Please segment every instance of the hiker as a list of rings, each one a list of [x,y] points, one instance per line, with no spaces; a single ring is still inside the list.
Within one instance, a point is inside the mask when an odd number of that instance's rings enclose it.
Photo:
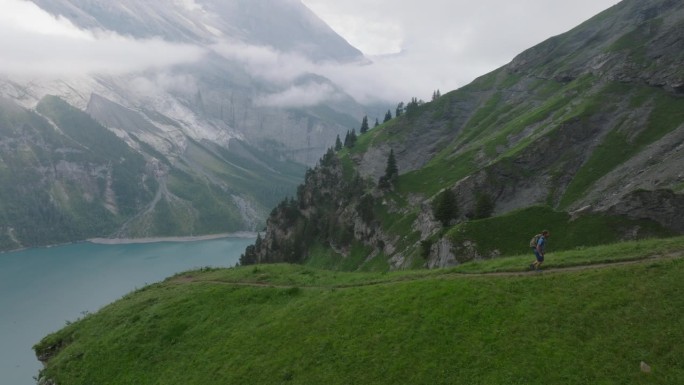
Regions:
[[[544,230],[539,234],[535,235],[530,242],[530,247],[531,247],[536,258],[536,260],[530,265],[530,269],[533,269],[539,271],[541,266],[544,261],[545,249],[546,244],[546,240],[550,235],[548,230]]]

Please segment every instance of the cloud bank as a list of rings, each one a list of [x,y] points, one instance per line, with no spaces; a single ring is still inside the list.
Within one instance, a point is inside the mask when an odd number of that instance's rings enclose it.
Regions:
[[[88,31],[80,30],[67,20],[61,17],[56,18],[43,11],[32,2],[20,0],[0,0],[0,50],[3,54],[0,63],[0,73],[15,77],[36,77],[40,76],[55,77],[98,73],[103,74],[119,74],[182,63],[198,60],[206,52],[202,48],[189,45],[172,44],[159,39],[136,40],[107,31]]]
[[[367,68],[350,70],[355,76],[348,85],[356,95],[377,96],[391,100],[407,100],[414,96],[427,100],[434,90],[448,91],[464,86],[476,78],[510,62],[516,55],[550,37],[567,31],[618,2],[618,0],[576,0],[571,2],[562,0],[428,0],[416,2],[397,2],[393,0],[301,0],[305,4],[326,21],[336,31],[371,58],[375,64]]]
[[[366,54],[371,63],[333,64],[313,63],[298,55],[282,53],[268,47],[257,47],[225,42],[213,48],[226,57],[241,61],[255,77],[285,84],[307,73],[319,74],[329,79],[361,103],[409,101],[413,96],[427,101],[438,88],[443,93],[462,87],[476,78],[508,63],[518,54],[552,36],[566,32],[584,21],[615,4],[618,0],[578,0],[573,2],[541,0],[522,0],[513,2],[506,0],[429,0],[421,2],[398,3],[393,0],[350,0],[343,2],[331,0],[302,0],[309,7],[351,43]],[[269,103],[285,96],[298,94],[294,88],[278,95],[261,98]],[[321,92],[312,92],[322,101],[327,100]],[[313,103],[309,97],[306,104]]]
[[[398,3],[393,0],[351,0],[343,2],[330,0],[302,0],[307,5],[354,45],[366,53],[369,62],[347,64],[315,63],[298,54],[279,51],[271,47],[250,45],[239,41],[224,40],[208,47],[168,43],[160,39],[133,39],[108,31],[83,31],[65,19],[52,17],[28,0],[0,0],[0,53],[0,75],[15,77],[66,77],[75,75],[140,73],[150,69],[167,67],[199,60],[210,50],[229,60],[240,63],[250,75],[273,84],[275,91],[256,96],[255,101],[258,105],[284,107],[309,106],[341,98],[345,92],[361,103],[381,102],[396,103],[416,97],[427,101],[437,88],[443,93],[461,87],[476,78],[509,62],[515,55],[553,35],[564,32],[616,2],[616,0],[579,0],[572,2],[541,0],[481,0],[477,2],[462,0],[429,0],[422,2]],[[300,80],[311,73],[331,80],[337,87],[325,82]],[[199,7],[197,0],[178,0],[184,9],[193,10]],[[193,79],[183,79],[183,84],[191,84]],[[138,82],[141,89],[148,85]]]

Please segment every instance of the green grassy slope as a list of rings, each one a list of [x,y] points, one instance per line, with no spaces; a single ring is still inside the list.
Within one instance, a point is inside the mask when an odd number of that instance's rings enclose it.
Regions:
[[[522,80],[519,75],[497,70],[478,79],[469,85],[416,108],[414,115],[390,121],[360,136],[356,146],[338,153],[344,164],[354,164],[373,146],[385,143],[401,148],[403,141],[415,141],[422,134],[440,137],[443,142],[434,148],[435,154],[423,167],[407,172],[401,170],[395,189],[381,198],[390,204],[376,208],[376,217],[385,232],[401,239],[395,247],[420,266],[420,232],[412,223],[425,207],[415,204],[417,198],[432,200],[440,190],[457,186],[469,176],[481,179],[471,191],[463,187],[458,203],[462,223],[432,236],[426,242],[434,242],[446,233],[455,246],[469,241],[481,256],[517,254],[530,232],[548,228],[563,235],[562,249],[594,245],[630,238],[633,229],[637,237],[668,236],[671,232],[651,220],[640,221],[604,214],[583,215],[577,222],[564,211],[590,205],[583,199],[600,179],[682,124],[684,100],[652,87],[621,84],[586,75],[567,83],[540,79],[528,82],[526,98],[512,101],[501,96]],[[473,221],[463,218],[474,209],[466,203],[476,191],[481,191],[498,207],[497,199],[517,198],[519,207],[510,207],[487,221]],[[457,113],[447,116],[439,112],[446,108],[455,110],[460,100],[478,99],[479,94],[491,95],[481,98],[481,104],[466,121]],[[526,180],[533,180],[528,184],[544,186],[544,196],[526,201],[521,192],[526,186]],[[635,108],[645,114],[643,127],[631,127],[628,118]],[[396,153],[429,152],[429,148],[406,145],[407,150]],[[388,269],[388,264],[376,263],[373,268]],[[592,137],[600,144],[589,151]],[[547,205],[546,209],[526,205]],[[393,213],[386,212],[388,207],[393,207]],[[460,259],[465,262],[469,257],[464,255]],[[442,137],[434,133],[443,130]],[[351,268],[366,268],[357,264]],[[545,153],[540,159],[537,153]],[[377,258],[388,258],[380,254]]]
[[[684,300],[683,261],[684,237],[666,241],[644,241],[548,255],[547,273],[520,273],[530,258],[523,256],[463,265],[457,269],[376,274],[323,271],[302,266],[272,265],[185,273],[138,291],[42,340],[36,347],[38,354],[54,354],[43,374],[59,384],[324,384],[671,384],[684,382]],[[654,257],[637,263],[579,270],[559,270],[562,266]],[[506,275],[464,274],[493,270],[514,272]],[[641,360],[652,366],[650,375],[640,371]]]

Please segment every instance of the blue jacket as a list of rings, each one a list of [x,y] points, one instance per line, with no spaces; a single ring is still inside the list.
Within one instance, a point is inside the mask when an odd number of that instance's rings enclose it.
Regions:
[[[538,239],[537,244],[537,250],[543,255],[545,252],[545,238],[543,235]]]

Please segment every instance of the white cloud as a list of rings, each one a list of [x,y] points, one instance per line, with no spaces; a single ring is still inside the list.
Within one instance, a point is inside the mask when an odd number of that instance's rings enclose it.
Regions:
[[[80,30],[63,17],[56,18],[46,13],[31,2],[20,0],[0,0],[0,50],[3,54],[0,63],[0,73],[12,76],[67,76],[97,73],[117,74],[143,70],[154,67],[160,67],[197,60],[204,54],[204,50],[194,46],[173,44],[157,39],[136,40],[105,31],[88,31]]]
[[[177,0],[178,3],[185,9],[189,11],[194,11],[203,10],[202,6],[195,2],[195,0]]]
[[[227,59],[237,61],[245,66],[244,67],[251,75],[264,80],[278,84],[286,84],[296,79],[303,74],[316,71],[317,66],[300,54],[282,52],[268,46],[263,46],[251,45],[237,41],[225,40],[212,46],[214,51]]]
[[[292,86],[284,91],[278,93],[261,96],[255,100],[255,104],[261,106],[286,108],[293,107],[302,107],[313,106],[342,97],[331,85],[323,83],[307,83],[309,84]]]
[[[165,71],[159,71],[152,74],[137,75],[129,79],[128,83],[129,87],[129,95],[132,95],[139,100],[144,100],[152,98],[158,98],[161,94],[163,98],[167,94],[183,95],[188,97],[196,94],[199,88],[195,77],[187,74],[175,74]]]

